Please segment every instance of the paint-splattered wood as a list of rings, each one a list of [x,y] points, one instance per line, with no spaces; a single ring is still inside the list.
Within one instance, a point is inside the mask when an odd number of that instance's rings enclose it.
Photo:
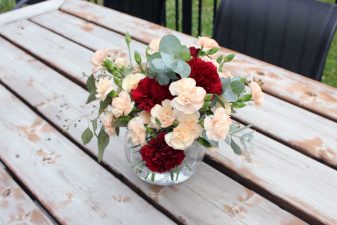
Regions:
[[[337,89],[324,84],[296,74],[283,69],[238,53],[233,63],[229,63],[223,68],[229,71],[234,75],[243,76],[249,76],[253,75],[258,78],[261,78],[265,84],[263,88],[267,92],[275,96],[324,116],[333,120],[337,121]],[[145,43],[149,43],[154,38],[170,33],[177,35],[186,43],[192,43],[197,40],[192,37],[146,21],[109,9],[97,5],[82,1],[71,0],[67,0],[61,9],[67,12],[118,32],[123,33],[128,32],[136,39]],[[224,48],[222,50],[223,53],[231,53],[235,52]]]
[[[168,218],[150,205],[120,181],[105,170],[47,123],[11,94],[2,86],[0,86],[0,104],[7,106],[0,109],[0,129],[1,133],[0,140],[1,149],[0,156],[5,165],[18,177],[60,223],[65,224],[135,224],[142,220],[146,224],[158,224],[158,220],[162,224],[173,224]],[[30,69],[25,67],[25,72],[29,73]]]
[[[239,114],[233,116],[247,123],[252,123],[256,128],[281,141],[333,167],[337,168],[337,128],[337,123],[281,100],[266,94],[266,100],[262,108],[248,107],[238,110]],[[84,84],[86,78],[81,75],[83,72],[90,73],[91,68],[90,59],[92,55],[91,51],[76,44],[29,21],[21,21],[3,27],[0,32],[9,39],[19,45],[41,58],[65,73],[73,79],[75,79]],[[91,36],[90,32],[81,29],[80,26],[72,26],[71,29],[64,29],[63,35],[69,38],[76,38],[75,41],[79,41],[87,33]],[[56,29],[54,25],[48,25],[50,20],[52,24],[56,23],[55,18],[41,16],[45,21],[43,25],[60,33],[60,29]],[[116,36],[122,40],[111,39],[111,43],[119,43],[125,39],[121,36]],[[58,27],[71,26],[61,19]],[[56,13],[62,17],[63,14]],[[41,35],[36,36],[37,32]],[[307,129],[311,127],[316,129]],[[84,41],[88,38],[83,38]]]
[[[269,224],[286,224],[290,223],[301,224],[299,220],[265,199],[235,182],[206,164],[202,164],[195,176],[185,183],[171,187],[153,187],[143,182],[134,175],[126,164],[123,149],[124,130],[119,138],[113,138],[106,151],[104,163],[142,191],[146,195],[154,200],[182,222],[189,224],[221,224],[225,223],[236,224],[262,224],[267,217]],[[0,40],[0,50],[8,52],[0,65],[4,69],[0,71],[0,79],[54,123],[61,128],[65,119],[75,119],[93,109],[91,106],[83,107],[87,92],[61,75],[51,70],[5,41]],[[87,121],[78,123],[76,128],[71,127],[69,133],[76,141],[81,142],[81,132],[87,125]],[[96,155],[97,149],[95,141],[85,147],[92,153]],[[18,65],[8,64],[19,56]],[[67,110],[61,109],[61,105],[66,106]],[[19,69],[29,67],[28,71]],[[49,85],[46,89],[47,80]]]
[[[20,187],[5,170],[0,164],[0,224],[13,224],[46,225],[51,225],[53,224],[46,215],[44,215],[40,208],[37,207],[33,201]]]
[[[39,14],[58,9],[63,4],[64,0],[48,0],[50,1],[41,2],[41,3],[19,9],[12,11],[7,12],[0,15],[0,25],[1,25],[19,20],[31,17]]]

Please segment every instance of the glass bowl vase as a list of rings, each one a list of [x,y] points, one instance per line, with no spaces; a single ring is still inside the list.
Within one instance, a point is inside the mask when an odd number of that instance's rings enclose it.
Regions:
[[[146,165],[146,162],[142,158],[140,151],[142,147],[147,144],[146,142],[143,146],[137,145],[133,145],[131,142],[127,131],[125,138],[125,142],[124,149],[126,158],[129,165],[132,169],[135,174],[142,180],[146,182],[151,184],[164,186],[177,184],[185,181],[191,177],[197,170],[198,166],[202,161],[206,151],[205,147],[204,147],[195,141],[190,147],[183,151],[185,155],[184,159],[180,164],[169,171],[159,173],[151,171]],[[181,151],[180,149],[175,151]]]

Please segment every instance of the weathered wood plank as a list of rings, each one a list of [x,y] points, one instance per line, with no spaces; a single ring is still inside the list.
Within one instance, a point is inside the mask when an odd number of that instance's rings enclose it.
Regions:
[[[153,187],[143,182],[135,176],[126,164],[123,149],[123,131],[120,138],[111,139],[111,142],[105,154],[104,163],[140,189],[146,195],[154,200],[182,222],[189,224],[262,224],[267,217],[269,224],[285,224],[290,223],[301,224],[302,222],[265,199],[235,182],[206,164],[202,164],[197,174],[185,183],[171,187]],[[63,125],[65,119],[75,119],[93,109],[91,106],[83,107],[87,92],[61,75],[56,73],[5,41],[1,39],[0,50],[8,53],[0,63],[0,79],[23,97],[27,101],[59,127]],[[82,130],[87,126],[87,120],[78,123],[76,128],[70,126],[69,135],[80,143]],[[96,142],[94,141],[85,147],[92,153],[96,155],[97,151]],[[60,105],[65,105],[68,109],[60,113]],[[21,57],[15,65],[11,63],[17,57]],[[48,88],[45,87],[48,81]],[[23,70],[19,68],[28,68]]]
[[[234,117],[239,119],[247,123],[251,123],[257,128],[277,139],[282,141],[307,154],[322,161],[331,166],[337,168],[337,129],[337,123],[271,96],[266,94],[266,101],[262,108],[248,107],[241,110]],[[61,70],[73,78],[84,84],[85,78],[81,76],[82,72],[90,73],[91,67],[90,60],[92,52],[55,34],[27,21],[21,21],[14,24],[7,25],[0,30],[0,33],[19,45]],[[63,34],[69,38],[74,35],[70,33],[78,34],[81,30],[80,26],[72,26],[71,29],[64,29]],[[49,29],[56,29],[54,25],[49,26],[49,21],[53,21],[53,18],[40,16],[45,19],[44,26],[48,26]],[[91,33],[83,30],[81,35],[77,35],[76,41],[85,36],[84,32]],[[58,27],[68,26],[63,23],[61,19]],[[111,43],[119,43],[121,40],[112,39]],[[316,129],[307,129],[311,127]],[[59,32],[59,28],[55,31]],[[123,37],[119,36],[123,40]]]
[[[2,86],[0,86],[0,103],[6,107],[1,107],[0,112],[1,123],[0,128],[1,133],[0,142],[2,149],[0,153],[1,160],[6,164],[27,187],[31,191],[36,195],[43,206],[62,224],[135,224],[141,221],[145,224],[158,224],[158,220],[162,224],[174,224],[166,216],[159,212],[120,181],[105,170],[47,123],[11,94]],[[28,72],[30,68],[24,68]]]
[[[45,13],[49,11],[58,9],[64,2],[64,0],[50,0],[40,3],[36,4],[9,12],[1,14],[0,17],[0,25],[1,25],[12,22],[31,17],[40,14]]]
[[[236,52],[236,59],[231,63],[226,64],[224,68],[229,71],[234,75],[243,76],[254,76],[263,80],[265,84],[263,88],[266,92],[280,98],[333,120],[337,122],[337,89],[294,73],[272,65],[252,58]],[[133,38],[148,44],[154,38],[170,33],[177,35],[186,43],[191,43],[196,42],[195,38],[134,17],[109,9],[97,5],[82,1],[71,0],[67,0],[61,9],[69,13],[121,33],[129,32]],[[235,52],[228,49],[222,48],[222,53],[231,53]]]
[[[13,224],[46,225],[51,225],[53,224],[34,203],[32,199],[27,195],[5,170],[1,165],[0,168],[0,224]]]
[[[30,20],[35,22],[50,29],[51,29],[59,34],[64,36],[94,51],[98,49],[108,48],[113,49],[119,49],[124,52],[127,48],[123,35],[116,33],[104,28],[98,26],[86,21],[65,13],[57,10],[52,12],[38,16],[30,18]],[[136,41],[132,41],[130,46],[133,51],[137,51],[145,57],[145,53],[144,44],[140,42]],[[69,31],[73,30],[73,32]]]

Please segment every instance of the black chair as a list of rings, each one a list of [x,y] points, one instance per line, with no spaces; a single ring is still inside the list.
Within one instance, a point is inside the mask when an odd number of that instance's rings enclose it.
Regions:
[[[337,26],[337,4],[332,4],[322,3],[315,0],[222,0],[218,11],[213,33],[215,39],[223,46],[228,48],[262,60],[317,80],[321,79],[322,73],[329,48]]]
[[[155,23],[164,25],[165,21],[165,0],[104,0],[104,6],[123,12],[152,22]]]

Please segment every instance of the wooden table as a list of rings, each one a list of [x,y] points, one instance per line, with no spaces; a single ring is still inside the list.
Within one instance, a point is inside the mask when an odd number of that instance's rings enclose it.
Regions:
[[[0,224],[143,224],[203,224],[337,224],[337,89],[238,53],[234,62],[226,64],[225,69],[239,76],[256,76],[264,81],[265,103],[262,108],[248,107],[240,111],[233,119],[243,123],[253,123],[255,134],[255,148],[249,155],[237,156],[223,145],[218,152],[210,152],[194,177],[183,184],[170,187],[155,187],[140,181],[126,164],[123,151],[123,137],[112,139],[102,164],[98,164],[96,158],[97,150],[95,141],[87,146],[81,144],[81,133],[88,124],[84,120],[64,133],[63,128],[66,119],[75,119],[93,109],[84,105],[87,94],[82,72],[91,73],[90,57],[95,49],[108,48],[126,50],[123,36],[127,31],[133,36],[132,49],[144,52],[145,46],[154,38],[170,33],[177,35],[186,44],[196,42],[195,38],[168,29],[91,3],[73,0],[52,0],[5,14],[0,16],[0,160]],[[221,49],[225,53],[234,52],[227,49]]]

